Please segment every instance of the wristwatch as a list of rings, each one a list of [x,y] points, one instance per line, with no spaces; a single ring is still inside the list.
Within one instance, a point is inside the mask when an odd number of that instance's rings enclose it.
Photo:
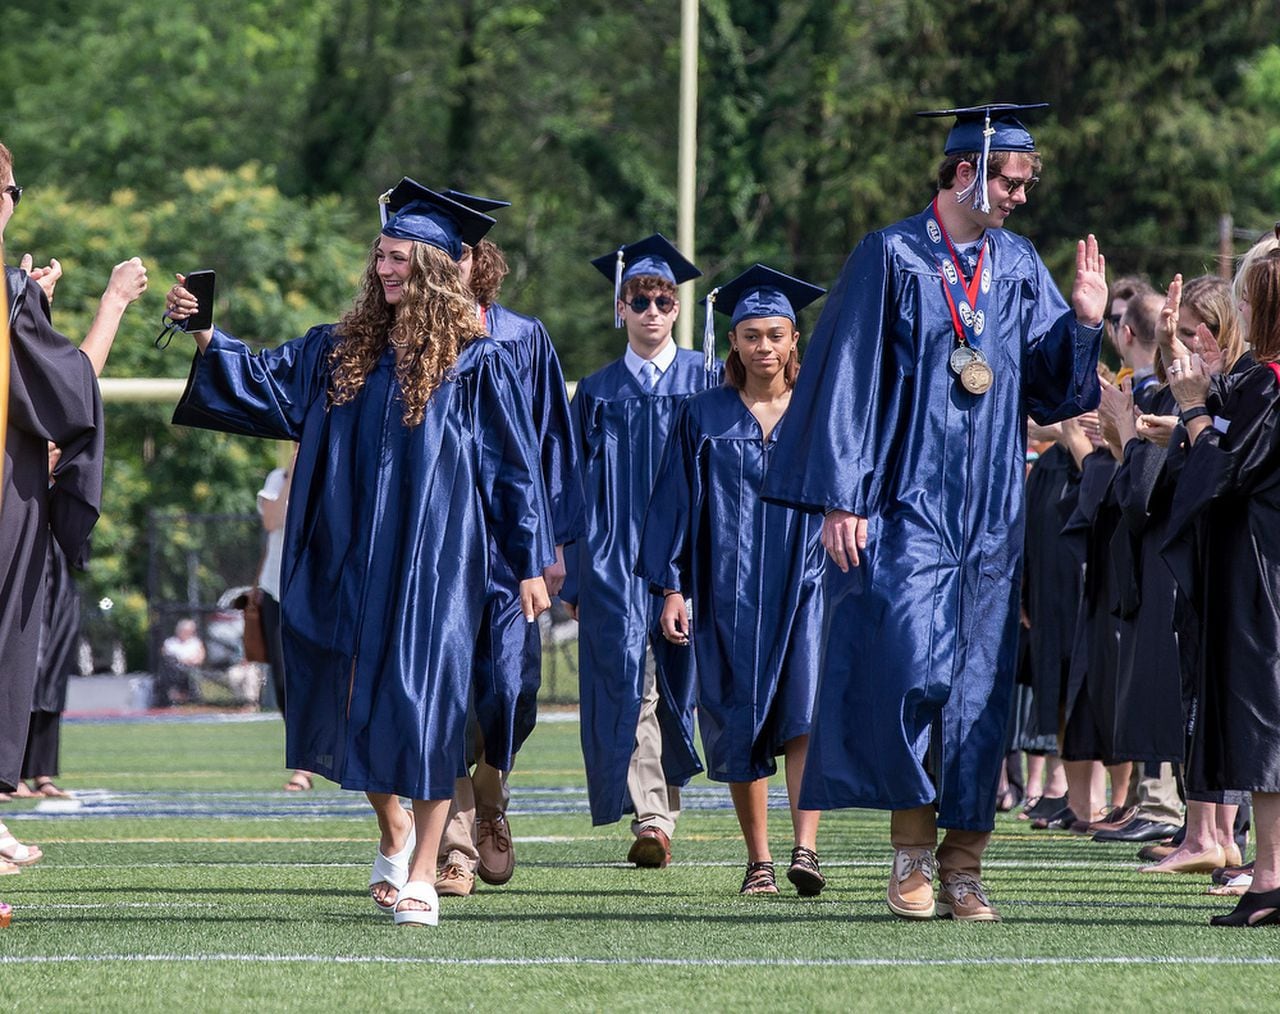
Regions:
[[[1191,421],[1200,417],[1209,417],[1211,414],[1205,405],[1201,405],[1184,410],[1179,413],[1179,418],[1184,427]]]

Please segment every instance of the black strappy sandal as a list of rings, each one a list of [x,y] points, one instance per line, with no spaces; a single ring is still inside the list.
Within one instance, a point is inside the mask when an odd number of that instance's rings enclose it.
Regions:
[[[770,861],[748,862],[745,876],[739,893],[743,895],[768,894],[778,894],[774,864]]]
[[[820,894],[826,885],[826,880],[820,869],[817,852],[804,846],[796,845],[791,852],[791,864],[786,877],[794,885],[801,896],[811,897]]]
[[[1247,892],[1241,896],[1235,909],[1230,913],[1211,917],[1210,924],[1215,926],[1238,927],[1251,927],[1280,924],[1280,888],[1267,892]]]

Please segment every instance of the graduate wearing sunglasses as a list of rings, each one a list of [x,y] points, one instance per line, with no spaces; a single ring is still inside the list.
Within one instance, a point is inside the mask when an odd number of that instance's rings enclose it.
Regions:
[[[579,670],[581,690],[581,731],[593,824],[616,823],[628,807],[634,811],[629,862],[650,868],[667,866],[679,806],[679,787],[701,768],[692,741],[693,660],[690,652],[664,641],[658,625],[663,601],[650,593],[647,582],[631,573],[638,555],[641,527],[662,452],[676,410],[689,395],[720,383],[720,363],[675,346],[671,336],[680,308],[675,286],[702,273],[661,236],[656,234],[591,262],[614,284],[615,326],[626,328],[627,346],[623,356],[580,382],[571,409],[585,504],[585,537],[566,548],[566,580],[560,596],[579,617]]]

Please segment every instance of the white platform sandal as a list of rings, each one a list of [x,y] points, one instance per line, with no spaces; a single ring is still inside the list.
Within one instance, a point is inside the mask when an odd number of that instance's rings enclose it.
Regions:
[[[380,883],[386,883],[400,892],[408,880],[409,863],[416,845],[416,832],[412,828],[406,845],[400,852],[393,856],[385,856],[378,847],[370,876],[369,885],[370,889]],[[371,893],[371,899],[379,911],[389,915],[395,913],[395,902],[384,905]]]
[[[398,893],[394,914],[395,925],[437,926],[439,918],[439,906],[437,892],[432,884],[424,881],[411,881],[404,884]],[[399,907],[404,901],[415,901],[423,903],[429,907],[421,909],[403,909]]]

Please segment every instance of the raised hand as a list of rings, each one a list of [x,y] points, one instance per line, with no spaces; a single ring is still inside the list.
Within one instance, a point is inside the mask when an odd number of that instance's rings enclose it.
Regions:
[[[1105,257],[1099,252],[1096,237],[1090,233],[1086,240],[1079,241],[1077,249],[1076,274],[1072,289],[1071,302],[1077,320],[1086,325],[1095,327],[1100,325],[1107,308],[1108,288],[1105,275]]]
[[[24,254],[20,260],[20,268],[39,284],[48,302],[52,304],[54,297],[54,293],[58,280],[62,277],[63,271],[61,264],[56,258],[51,258],[49,265],[42,267],[35,267],[32,254]]]
[[[1189,356],[1190,352],[1178,337],[1178,326],[1183,283],[1182,275],[1176,273],[1167,290],[1165,302],[1160,312],[1156,334],[1165,363],[1170,366],[1175,360]]]
[[[147,290],[147,271],[141,260],[135,257],[115,265],[103,296],[104,300],[111,298],[118,299],[126,306],[140,297]]]

